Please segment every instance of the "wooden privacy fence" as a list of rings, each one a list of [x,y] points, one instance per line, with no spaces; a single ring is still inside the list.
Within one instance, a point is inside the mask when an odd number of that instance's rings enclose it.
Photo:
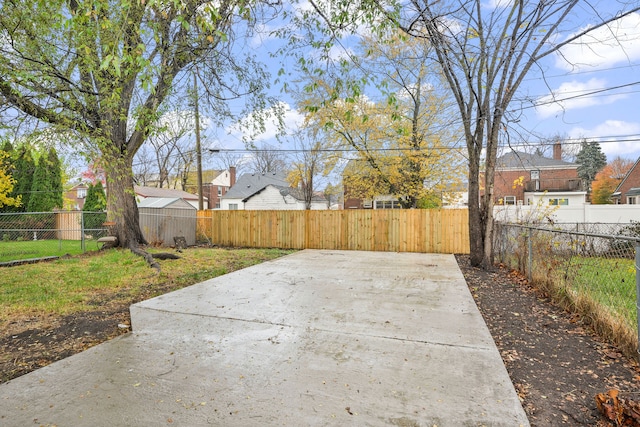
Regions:
[[[81,240],[82,236],[82,231],[81,227],[82,215],[82,211],[63,211],[55,213],[57,234],[57,238],[63,240]]]
[[[197,231],[199,239],[206,239],[215,245],[235,247],[269,247],[293,249],[321,249],[443,253],[469,253],[468,213],[465,209],[418,210],[397,210],[254,211],[244,210],[228,211],[216,210],[198,211]]]

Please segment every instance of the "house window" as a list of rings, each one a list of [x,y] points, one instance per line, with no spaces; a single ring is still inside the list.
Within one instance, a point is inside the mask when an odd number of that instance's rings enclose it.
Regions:
[[[504,199],[504,204],[507,205],[515,205],[516,203],[516,197],[514,196],[505,196]]]
[[[400,209],[401,207],[400,203],[397,201],[376,201],[375,204],[375,209]]]
[[[87,189],[85,188],[78,188],[77,191],[77,198],[80,199],[86,198],[87,193]]]
[[[218,186],[217,188],[217,192],[219,197],[222,196],[222,187]]]
[[[531,176],[531,180],[539,180],[540,178],[540,171],[538,170],[533,170],[530,172]]]
[[[636,204],[636,196],[628,196],[627,199],[627,204]]]
[[[549,199],[549,205],[552,206],[565,206],[569,205],[569,202],[567,198],[552,198],[554,199]]]
[[[215,207],[215,209],[220,209],[220,202],[216,202]]]
[[[238,210],[238,204],[236,203],[230,203],[229,206],[229,210]]]

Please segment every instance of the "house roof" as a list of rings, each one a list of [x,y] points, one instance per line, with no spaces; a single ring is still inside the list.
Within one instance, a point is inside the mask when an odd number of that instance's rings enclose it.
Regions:
[[[150,187],[134,186],[134,190],[136,194],[144,198],[178,198],[186,200],[198,200],[198,196],[181,190],[173,189]]]
[[[545,157],[538,155],[515,151],[510,151],[497,159],[496,164],[496,169],[513,169],[526,170],[542,168],[570,168],[577,167],[577,164]]]
[[[243,174],[222,198],[223,199],[245,199],[258,192],[261,191],[269,185],[289,187],[289,184],[286,180],[286,175],[282,172],[273,172],[264,174],[257,173]]]
[[[269,184],[268,185],[248,196],[241,201],[246,202],[252,197],[260,193],[265,189],[271,186],[277,189],[283,197],[284,196],[289,195],[299,201],[304,201],[305,199],[303,190],[296,188],[288,186],[281,186]],[[312,202],[326,202],[326,198],[316,193],[314,193],[312,197]]]
[[[196,209],[193,205],[180,198],[156,198],[151,197],[141,200],[138,204],[138,208],[166,208],[168,207],[180,209]]]
[[[627,196],[635,196],[640,195],[640,188],[631,188],[626,193]]]
[[[620,193],[623,186],[626,182],[629,177],[640,163],[640,158],[638,158],[634,164],[627,172],[618,185],[614,191],[614,195],[615,197],[616,193]]]

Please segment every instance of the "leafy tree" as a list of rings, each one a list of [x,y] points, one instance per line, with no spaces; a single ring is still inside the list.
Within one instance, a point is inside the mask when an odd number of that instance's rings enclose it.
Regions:
[[[233,114],[227,105],[229,99],[244,95],[246,109],[264,111],[270,102],[262,90],[269,82],[262,68],[251,55],[244,57],[232,49],[232,41],[241,36],[233,31],[251,30],[252,23],[266,10],[260,1],[224,0],[217,2],[206,0],[167,1],[163,0],[98,0],[87,2],[60,0],[46,1],[26,0],[17,4],[13,0],[0,4],[0,31],[3,41],[0,45],[0,93],[4,102],[24,114],[57,128],[68,130],[89,141],[97,148],[107,173],[109,215],[116,224],[114,231],[121,245],[140,253],[138,245],[145,242],[139,223],[138,211],[134,196],[132,166],[136,152],[151,133],[159,115],[159,108],[186,83],[186,74],[195,72],[205,84],[205,96],[220,121]],[[252,122],[258,130],[264,126],[263,116]]]
[[[9,142],[5,142],[4,151],[10,154],[7,159],[5,171],[12,179],[14,183],[12,191],[7,196],[16,199],[20,199],[21,203],[18,205],[5,205],[0,211],[7,212],[26,212],[31,194],[31,188],[34,174],[36,167],[31,148],[28,144],[24,144],[15,149]]]
[[[92,212],[96,212],[103,211],[107,208],[106,199],[106,195],[102,184],[99,180],[94,184],[90,183],[87,190],[87,194],[83,208],[83,211]]]
[[[418,201],[431,198],[433,194],[445,191],[446,184],[459,178],[460,164],[463,159],[452,145],[459,138],[456,134],[460,127],[450,122],[449,102],[438,90],[442,87],[436,71],[424,64],[431,52],[430,46],[424,40],[410,39],[394,30],[383,43],[376,37],[365,37],[353,55],[360,59],[349,67],[346,63],[335,73],[308,73],[306,91],[300,97],[299,106],[309,112],[307,124],[324,133],[327,148],[354,150],[360,163],[349,168],[343,175],[351,196],[368,199],[381,195],[394,195],[405,209],[431,205]],[[345,76],[353,80],[376,74],[375,87],[394,102],[375,102],[366,96],[353,94],[343,83]]]
[[[106,182],[106,174],[105,170],[101,165],[101,161],[99,158],[98,160],[94,160],[89,163],[87,168],[83,172],[82,170],[81,176],[83,181],[95,184],[98,182]]]
[[[84,227],[87,229],[97,229],[102,228],[102,224],[106,221],[107,213],[103,213],[107,207],[106,198],[102,182],[98,180],[95,184],[90,183],[87,190],[87,194],[83,208],[84,216]]]
[[[322,141],[316,137],[315,133],[309,130],[299,130],[293,137],[295,151],[291,170],[288,177],[292,186],[301,189],[305,204],[305,209],[309,210],[314,196],[318,189],[318,178],[330,171],[326,167],[327,163],[326,152],[322,150]]]
[[[334,204],[343,202],[343,187],[339,185],[333,185],[332,183],[328,183],[324,190],[324,194],[328,201],[330,206]]]
[[[630,170],[633,165],[633,162],[627,159],[623,159],[619,156],[609,163],[597,173],[595,179],[592,184],[591,203],[594,204],[609,204],[613,203],[611,196],[626,174]]]
[[[61,165],[56,152],[55,148],[50,148],[47,152],[42,154],[39,159],[34,173],[31,191],[31,195],[27,207],[27,212],[49,212],[56,208],[61,208],[63,205],[63,191]]]
[[[16,180],[7,172],[10,166],[9,160],[10,156],[8,152],[0,149],[0,208],[7,206],[19,206],[21,202],[21,196],[13,197],[11,195]]]
[[[457,106],[459,122],[463,128],[467,151],[468,168],[470,251],[472,265],[490,268],[493,264],[493,220],[495,172],[498,148],[507,135],[509,126],[518,119],[510,115],[510,108],[521,85],[531,71],[544,58],[570,44],[580,43],[592,32],[640,10],[637,2],[617,3],[623,9],[607,15],[599,8],[585,0],[515,1],[500,1],[487,8],[484,0],[466,0],[438,1],[420,0],[404,3],[380,0],[363,0],[359,3],[309,0],[312,7],[300,15],[297,29],[308,29],[307,36],[312,44],[325,50],[319,58],[332,60],[331,50],[335,45],[334,41],[360,29],[364,26],[375,35],[384,36],[387,26],[399,27],[409,37],[427,40],[433,49],[433,59],[439,66]],[[592,13],[581,21],[591,23],[587,27],[575,28],[572,13],[579,10],[581,14]],[[346,85],[353,94],[360,94],[368,80],[351,81]],[[313,57],[306,55],[302,60],[307,68],[321,70],[313,61]],[[326,28],[325,33],[318,35],[318,28]]]
[[[589,189],[597,174],[607,163],[606,155],[601,150],[600,143],[593,141],[582,141],[581,148],[576,157],[576,163],[579,164],[577,171],[579,176],[586,184]]]

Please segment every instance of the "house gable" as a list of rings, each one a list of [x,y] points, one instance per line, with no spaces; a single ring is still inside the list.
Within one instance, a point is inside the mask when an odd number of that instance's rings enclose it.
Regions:
[[[268,185],[253,194],[242,200],[245,210],[305,210],[305,205],[304,198],[301,191],[296,188],[282,186]],[[311,209],[316,210],[328,209],[326,199],[316,196],[312,197]]]
[[[234,185],[220,198],[220,208],[226,210],[245,209],[244,204],[244,200],[250,197],[256,193],[263,190],[267,185],[284,186],[288,186],[285,173],[275,172],[273,173],[267,173],[263,174],[257,173],[244,174],[238,178]]]
[[[614,192],[612,197],[617,204],[640,204],[640,198],[638,193],[640,192],[640,157],[634,164],[624,177]]]

